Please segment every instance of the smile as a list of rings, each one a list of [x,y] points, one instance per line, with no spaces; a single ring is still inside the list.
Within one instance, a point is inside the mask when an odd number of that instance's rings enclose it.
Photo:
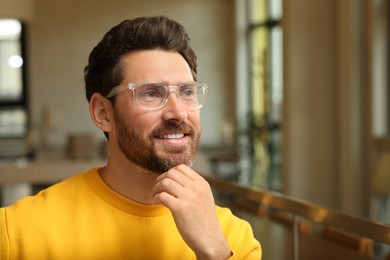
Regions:
[[[158,137],[161,139],[179,139],[184,137],[184,134],[167,134],[169,135],[164,135]]]

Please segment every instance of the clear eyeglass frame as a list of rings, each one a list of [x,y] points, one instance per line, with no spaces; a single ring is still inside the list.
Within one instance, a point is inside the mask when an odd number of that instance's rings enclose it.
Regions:
[[[176,85],[170,85],[165,83],[157,82],[145,82],[138,84],[133,82],[126,85],[119,85],[113,88],[107,96],[108,100],[128,90],[132,90],[133,97],[136,105],[143,109],[148,110],[157,110],[162,108],[167,103],[169,95],[174,92],[183,105],[188,109],[193,110],[200,109],[204,105],[207,93],[208,88],[208,84],[203,82],[198,82],[194,81],[192,82],[187,82]],[[153,102],[147,102],[141,100],[143,99],[153,99],[153,98],[157,99]],[[148,86],[154,87],[153,92],[149,92]],[[158,97],[150,96],[150,94],[155,94],[157,93],[161,95]],[[160,92],[156,91],[158,87]]]

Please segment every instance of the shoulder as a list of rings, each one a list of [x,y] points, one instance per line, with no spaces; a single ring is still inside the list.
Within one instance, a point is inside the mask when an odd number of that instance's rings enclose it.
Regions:
[[[238,227],[240,229],[244,227],[251,229],[250,225],[249,224],[246,220],[240,218],[233,214],[231,210],[228,208],[224,207],[216,206],[216,210],[218,218],[222,227],[226,226],[230,230],[234,228],[234,227]]]
[[[44,211],[51,211],[54,209],[60,209],[65,206],[67,202],[71,202],[78,197],[82,192],[86,192],[86,183],[84,179],[84,175],[97,169],[91,169],[91,170],[74,176],[64,180],[49,187],[41,191],[37,194],[32,196],[28,196],[21,199],[16,202],[12,205],[4,208],[4,212],[6,212],[8,216],[15,214],[20,216],[25,215],[31,215],[31,213],[46,213],[48,213]]]
[[[25,234],[33,235],[44,230],[52,230],[57,229],[65,223],[73,220],[76,215],[80,213],[83,205],[88,205],[94,196],[94,193],[89,189],[85,179],[85,175],[94,170],[79,174],[64,180],[44,190],[33,196],[24,197],[12,205],[1,209],[0,212],[0,229],[6,228],[11,237],[11,234],[16,237],[26,237]]]

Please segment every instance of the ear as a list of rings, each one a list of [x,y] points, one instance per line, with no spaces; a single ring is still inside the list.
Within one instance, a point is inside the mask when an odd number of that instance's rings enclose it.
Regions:
[[[102,131],[106,132],[110,132],[112,129],[113,124],[112,115],[113,115],[112,110],[112,103],[106,98],[100,94],[98,93],[94,93],[91,98],[89,104],[89,108],[91,117],[96,126],[99,127]]]

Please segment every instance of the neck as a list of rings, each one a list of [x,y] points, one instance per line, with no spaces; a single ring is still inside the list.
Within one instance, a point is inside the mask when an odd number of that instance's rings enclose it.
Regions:
[[[127,160],[125,163],[121,162],[114,162],[109,159],[106,167],[99,170],[99,173],[104,182],[112,189],[123,196],[139,203],[146,204],[155,204],[153,198],[152,190],[154,186],[158,174],[148,171],[132,163]]]

